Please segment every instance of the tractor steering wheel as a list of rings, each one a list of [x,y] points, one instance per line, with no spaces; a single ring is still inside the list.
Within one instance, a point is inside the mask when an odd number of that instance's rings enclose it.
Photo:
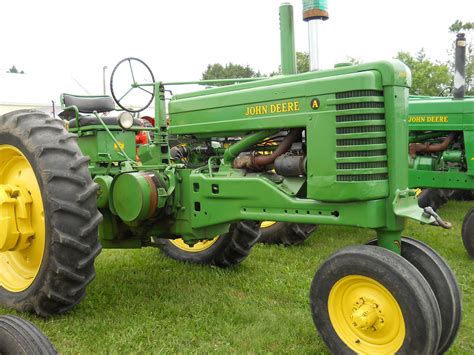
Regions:
[[[137,113],[142,111],[149,107],[155,96],[155,85],[140,86],[137,84],[151,84],[155,82],[154,76],[151,70],[146,63],[139,59],[132,57],[128,57],[118,62],[112,72],[110,80],[110,90],[113,98],[119,107],[128,112]]]

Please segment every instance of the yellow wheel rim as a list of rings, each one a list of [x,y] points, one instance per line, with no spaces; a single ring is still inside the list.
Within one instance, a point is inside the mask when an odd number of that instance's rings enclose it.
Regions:
[[[417,197],[421,194],[422,190],[423,189],[417,188],[416,187],[415,192],[416,197]]]
[[[43,203],[39,186],[34,172],[28,160],[19,149],[10,145],[0,145],[0,191],[2,198],[0,205],[0,213],[3,232],[0,238],[0,286],[11,292],[22,292],[32,284],[40,269],[45,249],[45,224]]]
[[[205,240],[198,242],[192,246],[189,245],[185,243],[183,239],[174,239],[170,240],[171,244],[172,244],[181,250],[188,252],[194,253],[201,252],[208,249],[217,242],[219,236],[216,236],[216,237],[210,240]]]
[[[332,288],[329,295],[328,304],[329,317],[333,327],[340,339],[350,348],[357,353],[374,354],[388,354],[397,352],[402,345],[405,337],[405,322],[399,305],[393,296],[383,285],[371,278],[358,275],[350,275],[339,280]]]
[[[278,222],[272,221],[262,221],[260,227],[263,228],[268,228],[272,226],[276,223]]]

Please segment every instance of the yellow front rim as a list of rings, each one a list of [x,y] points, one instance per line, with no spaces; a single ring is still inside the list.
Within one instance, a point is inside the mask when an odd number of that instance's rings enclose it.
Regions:
[[[329,317],[335,331],[341,340],[350,348],[357,353],[372,354],[388,354],[397,352],[402,345],[405,337],[405,322],[399,305],[393,296],[382,284],[371,278],[358,275],[350,275],[339,280],[332,288],[329,295],[328,306]]]
[[[203,251],[208,249],[217,242],[219,236],[217,236],[213,239],[209,240],[205,240],[198,242],[192,246],[189,245],[185,243],[183,239],[174,239],[170,240],[171,244],[172,244],[181,250],[188,252],[193,252],[195,253]]]
[[[276,223],[278,222],[272,221],[262,221],[260,227],[263,228],[268,228],[272,226]]]
[[[0,286],[11,292],[22,292],[32,284],[40,269],[45,249],[45,224],[43,203],[39,186],[34,172],[28,160],[20,150],[10,145],[0,145],[0,215],[3,230],[0,240]]]

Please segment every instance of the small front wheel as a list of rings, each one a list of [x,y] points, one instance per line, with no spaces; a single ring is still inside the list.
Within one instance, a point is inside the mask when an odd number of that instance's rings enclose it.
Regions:
[[[473,208],[465,215],[462,227],[462,238],[464,246],[466,250],[471,258],[474,258],[474,208]]]
[[[27,355],[34,354],[49,355],[58,354],[49,340],[49,339],[30,322],[15,316],[9,315],[0,317],[0,354],[7,355]]]
[[[373,246],[351,246],[337,252],[327,259],[316,273],[311,286],[310,299],[313,320],[319,333],[332,353],[361,353],[380,354],[397,353],[436,354],[441,333],[441,320],[440,311],[435,297],[428,282],[415,267],[402,257],[388,250]]]
[[[436,297],[441,313],[442,331],[438,348],[439,353],[443,353],[448,350],[455,339],[459,329],[461,320],[462,304],[460,291],[457,281],[453,272],[444,259],[435,251],[427,245],[417,240],[406,237],[402,238],[401,256],[415,266],[428,282]],[[370,245],[377,245],[377,240],[373,240],[368,243]]]

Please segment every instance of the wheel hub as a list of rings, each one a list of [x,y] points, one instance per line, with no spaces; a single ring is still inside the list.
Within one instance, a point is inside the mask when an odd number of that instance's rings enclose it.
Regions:
[[[0,222],[2,226],[0,233],[0,286],[10,292],[22,292],[32,284],[40,270],[46,244],[46,228],[44,210],[40,186],[34,170],[28,159],[19,148],[11,145],[3,144],[0,147]]]
[[[354,305],[351,316],[352,321],[352,326],[361,330],[370,331],[376,331],[382,328],[384,321],[383,319],[383,315],[378,304],[371,300],[361,297]]]
[[[331,289],[328,299],[328,311],[332,326],[342,341],[356,353],[384,354],[397,352],[403,344],[405,333],[405,326],[402,312],[396,299],[386,287],[374,279],[361,275],[348,275],[337,281]]]
[[[0,223],[4,226],[0,231],[0,252],[19,250],[23,250],[30,246],[32,237],[34,236],[34,231],[31,225],[30,219],[32,198],[26,189],[19,186],[11,185],[0,185]]]

